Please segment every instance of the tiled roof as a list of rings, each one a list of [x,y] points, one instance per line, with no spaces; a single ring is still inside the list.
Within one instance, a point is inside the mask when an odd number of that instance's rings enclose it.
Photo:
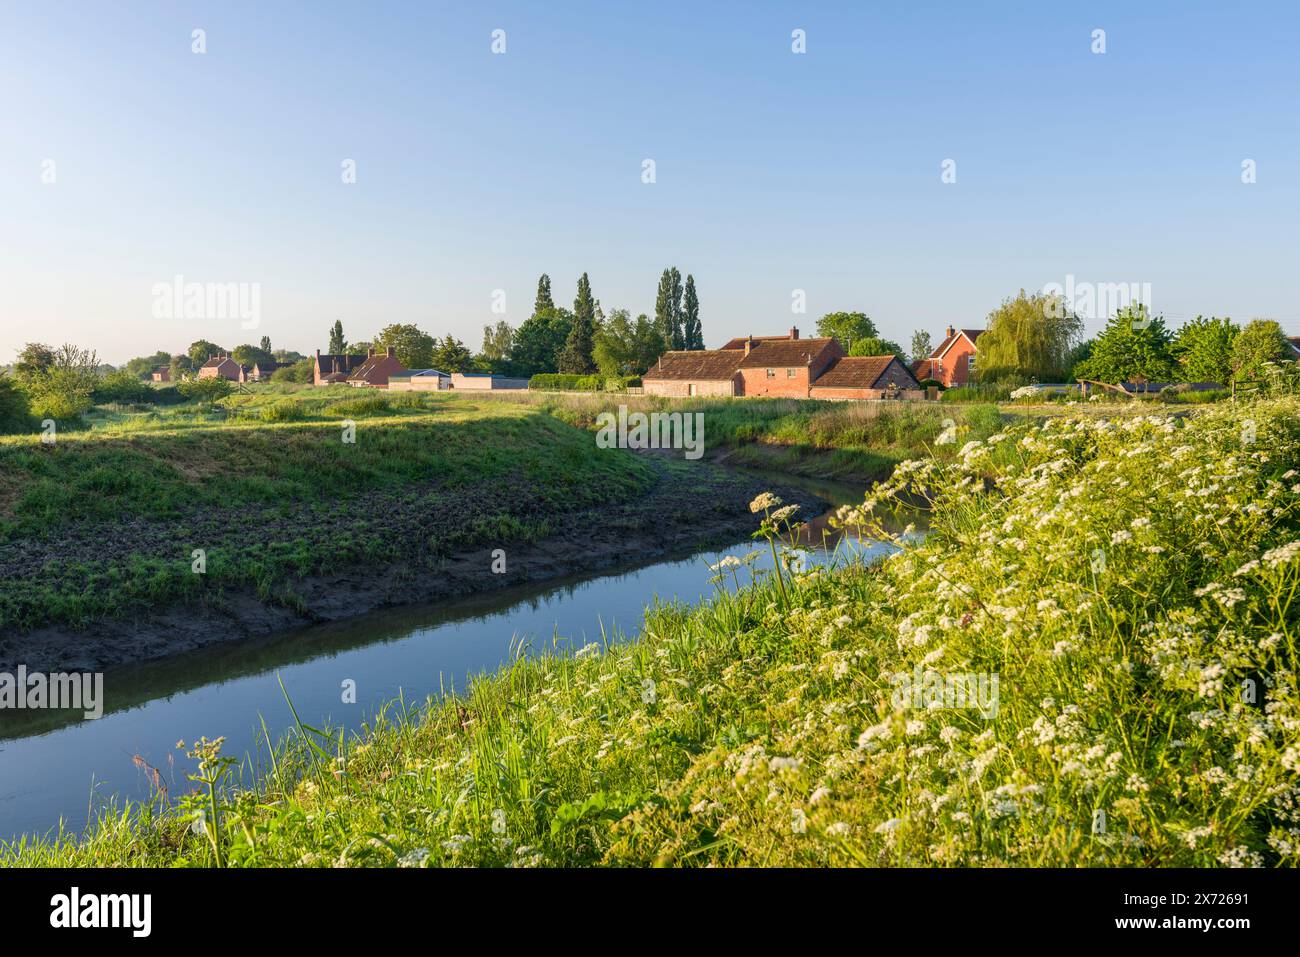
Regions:
[[[890,355],[882,356],[852,357],[843,357],[837,360],[821,375],[812,383],[812,387],[849,388],[870,389],[875,388],[878,381],[896,357]]]
[[[833,344],[835,340],[828,337],[807,339],[755,340],[754,345],[747,356],[742,354],[739,368],[752,368],[807,365],[811,360]]]
[[[729,341],[720,348],[727,350],[743,349],[749,337],[737,337]],[[752,337],[754,342],[766,341],[789,340],[791,337],[789,333],[781,335]]]
[[[935,348],[931,354],[931,358],[940,358],[943,354],[954,341],[964,335],[973,343],[984,330],[976,329],[961,329],[955,331],[954,335],[947,337]]]
[[[321,354],[317,356],[320,370],[323,376],[333,373],[348,373],[366,361],[367,356],[344,354]]]
[[[349,377],[350,381],[362,381],[377,385],[386,384],[390,375],[405,373],[405,369],[395,357],[387,355],[373,355],[366,358]]]
[[[690,350],[665,352],[657,363],[643,375],[642,379],[687,380],[701,380],[714,381],[729,380],[736,374],[744,355],[736,350]]]

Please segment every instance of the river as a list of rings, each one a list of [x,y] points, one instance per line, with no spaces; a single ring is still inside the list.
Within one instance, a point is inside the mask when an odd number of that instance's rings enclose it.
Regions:
[[[250,773],[266,753],[263,722],[273,741],[288,732],[293,720],[280,685],[282,681],[304,723],[355,730],[382,705],[400,696],[410,704],[464,685],[470,676],[491,671],[510,657],[553,642],[575,648],[595,639],[623,640],[638,633],[647,607],[657,601],[697,602],[715,591],[709,566],[724,555],[742,556],[756,547],[748,539],[731,547],[573,578],[558,579],[434,606],[408,606],[340,623],[315,626],[272,638],[234,643],[106,674],[104,716],[93,721],[65,712],[8,712],[0,723],[0,839],[47,833],[60,825],[78,833],[105,808],[129,800],[149,800],[152,789],[135,757],[160,771],[172,795],[188,792],[190,763],[176,747],[178,740],[226,736],[225,754],[243,755],[245,774]],[[826,533],[825,516],[811,524],[809,563],[843,562],[854,555],[877,556],[888,550],[884,544]],[[781,484],[802,487],[834,505],[862,501],[862,488],[781,475],[769,477]],[[355,703],[344,703],[344,683],[355,682]],[[756,565],[771,567],[766,546]]]

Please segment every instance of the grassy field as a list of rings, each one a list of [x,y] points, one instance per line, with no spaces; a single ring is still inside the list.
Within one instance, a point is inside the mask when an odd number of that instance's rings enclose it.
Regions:
[[[546,535],[548,514],[632,499],[650,486],[652,470],[635,456],[600,452],[588,434],[534,408],[503,403],[365,394],[344,386],[290,393],[275,388],[227,398],[215,406],[184,405],[142,410],[97,409],[81,430],[60,432],[56,444],[43,445],[35,435],[0,438],[0,628],[63,621],[79,623],[232,584],[256,584],[266,593],[285,577],[391,556],[398,545],[383,534],[390,516],[418,508],[443,519],[407,549],[442,554],[499,538],[524,542]],[[204,548],[208,569],[202,577],[191,572],[193,548]],[[355,422],[355,443],[344,442],[344,425]]]
[[[611,394],[581,395],[550,395],[520,394],[499,400],[539,406],[559,418],[587,429],[594,429],[597,414],[626,405],[630,411],[678,410],[702,413],[706,448],[710,454],[723,454],[729,463],[817,477],[867,483],[887,477],[900,461],[923,454],[946,452],[939,440],[948,431],[982,437],[999,430],[1004,414],[993,404],[941,407],[937,404],[912,402],[868,403],[786,399],[679,399]]]
[[[942,410],[933,405],[829,403],[786,400],[663,400],[610,396],[386,394],[340,386],[318,389],[270,384],[209,403],[98,407],[49,446],[35,435],[0,437],[0,630],[64,623],[77,626],[175,602],[219,601],[226,587],[255,588],[260,599],[293,606],[292,579],[416,552],[435,558],[493,541],[536,542],[551,531],[550,516],[642,496],[653,481],[653,470],[640,457],[596,449],[592,434],[597,413],[626,402],[634,409],[677,409],[704,413],[706,448],[731,462],[821,477],[871,481],[887,476],[898,462],[931,449],[946,431],[988,435],[1001,425],[994,405]],[[410,529],[416,511],[432,517],[412,544]],[[202,549],[207,570],[200,576],[191,570],[195,549]],[[343,441],[347,422],[356,423],[356,443]]]
[[[862,505],[866,518],[898,495],[931,499],[930,534],[878,567],[790,572],[699,608],[659,607],[636,640],[519,661],[459,694],[418,706],[394,705],[353,738],[304,727],[267,757],[258,772],[233,766],[212,741],[180,745],[202,762],[201,780],[177,809],[129,808],[105,816],[85,840],[52,837],[5,847],[0,858],[10,865],[391,866],[681,865],[1231,866],[1300,864],[1300,689],[1296,686],[1297,591],[1300,587],[1300,402],[1281,400],[1178,417],[1082,415],[1020,423],[980,440],[961,434],[955,455],[906,463]],[[964,676],[997,677],[998,694],[975,708],[945,695]],[[912,696],[902,676],[920,678]]]

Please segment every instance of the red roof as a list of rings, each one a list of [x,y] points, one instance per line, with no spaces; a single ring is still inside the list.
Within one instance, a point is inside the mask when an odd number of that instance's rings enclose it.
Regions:
[[[656,365],[652,367],[643,375],[643,379],[724,381],[732,378],[738,370],[743,354],[733,350],[691,350],[687,351],[671,351],[663,354]]]
[[[784,337],[777,339],[763,339],[755,341],[748,355],[742,355],[739,368],[752,368],[807,365],[816,357],[836,342],[833,338],[793,339]]]
[[[868,389],[876,388],[879,381],[893,363],[898,362],[900,369],[907,370],[892,354],[882,356],[850,357],[839,358],[820,376],[812,383],[812,387]],[[919,389],[919,383],[915,383],[915,387]]]

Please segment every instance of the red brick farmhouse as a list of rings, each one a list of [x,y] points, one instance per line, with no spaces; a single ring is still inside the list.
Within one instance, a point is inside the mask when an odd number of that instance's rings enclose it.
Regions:
[[[786,336],[752,337],[731,340],[720,350],[669,351],[642,377],[645,394],[668,396],[756,396],[840,399],[923,398],[920,385],[907,367],[894,356],[846,357],[835,338],[800,339],[797,327]]]
[[[934,379],[946,387],[965,385],[972,380],[975,369],[977,347],[976,340],[983,330],[973,329],[955,329],[949,325],[944,339],[928,358],[917,359],[912,365],[912,372],[918,380]]]

